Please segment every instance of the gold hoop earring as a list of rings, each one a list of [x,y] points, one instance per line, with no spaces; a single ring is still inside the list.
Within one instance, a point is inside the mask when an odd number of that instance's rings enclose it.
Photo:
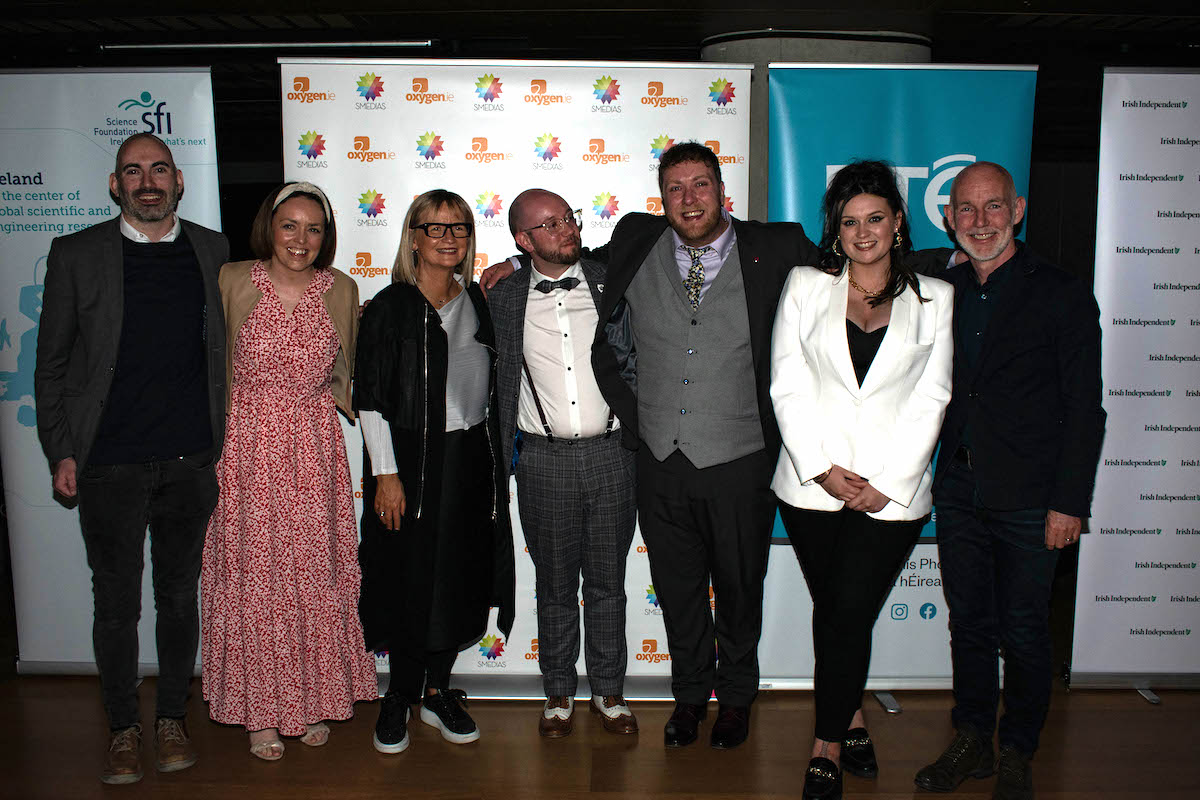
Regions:
[[[843,253],[839,250],[840,238],[840,234],[835,240],[832,245],[831,249],[835,256],[841,257],[845,257]]]
[[[893,248],[898,249],[902,246],[903,242],[903,238],[898,229],[895,232],[895,237],[894,241]]]

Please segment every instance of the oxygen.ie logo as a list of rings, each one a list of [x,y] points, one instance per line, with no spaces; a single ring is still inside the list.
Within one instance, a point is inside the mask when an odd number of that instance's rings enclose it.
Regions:
[[[642,651],[634,656],[636,660],[656,664],[666,661],[671,660],[670,654],[665,652],[659,652],[658,647],[658,643],[656,639],[645,639],[642,643]]]

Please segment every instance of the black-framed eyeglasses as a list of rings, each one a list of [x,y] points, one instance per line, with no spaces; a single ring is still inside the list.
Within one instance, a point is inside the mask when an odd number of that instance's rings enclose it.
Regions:
[[[428,223],[412,224],[410,229],[422,229],[427,237],[435,239],[443,239],[448,229],[454,238],[461,239],[469,237],[472,233],[474,227],[473,223]]]
[[[520,232],[528,233],[540,229],[544,229],[549,233],[555,235],[560,233],[569,226],[573,226],[577,229],[582,228],[582,209],[577,209],[562,218],[553,219],[527,229]]]

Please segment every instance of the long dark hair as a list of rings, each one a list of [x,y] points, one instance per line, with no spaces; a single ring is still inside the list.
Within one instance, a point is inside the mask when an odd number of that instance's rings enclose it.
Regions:
[[[834,247],[840,232],[840,219],[847,203],[858,195],[869,194],[884,198],[893,214],[900,217],[899,232],[901,239],[899,247],[893,243],[888,281],[880,293],[867,301],[873,307],[899,296],[907,288],[911,288],[922,303],[930,299],[921,296],[917,276],[907,261],[912,251],[908,223],[908,214],[891,165],[884,161],[854,161],[834,174],[822,201],[822,237],[819,244],[819,268],[832,275],[840,275],[846,268],[846,256],[835,252]]]

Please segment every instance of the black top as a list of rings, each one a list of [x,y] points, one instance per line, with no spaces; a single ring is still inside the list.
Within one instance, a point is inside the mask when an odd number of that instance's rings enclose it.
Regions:
[[[863,331],[847,317],[846,324],[850,356],[860,388],[887,331],[887,325],[869,333]]]
[[[1012,291],[1013,282],[1010,277],[1014,269],[1013,264],[1014,259],[1010,259],[990,273],[984,285],[979,283],[977,274],[969,262],[965,266],[968,279],[955,309],[955,342],[967,371],[973,372],[978,364],[984,338],[995,309],[1005,300]],[[962,436],[961,444],[970,448],[972,423],[968,421]]]
[[[213,431],[210,423],[205,328],[205,290],[198,259],[184,232],[173,242],[137,243],[123,237],[123,312],[121,334],[113,379],[89,460],[92,464],[131,464],[193,455],[212,448]]]

